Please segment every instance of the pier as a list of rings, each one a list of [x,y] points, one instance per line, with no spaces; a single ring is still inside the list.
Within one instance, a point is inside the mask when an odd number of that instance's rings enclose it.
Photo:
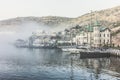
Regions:
[[[109,52],[111,56],[113,56],[120,57],[120,49],[110,49],[106,51]]]
[[[116,57],[120,57],[120,50],[116,49],[108,49],[104,51],[86,51],[82,52],[84,51],[75,52],[71,52],[72,55],[76,55],[81,57],[79,58],[104,58],[104,57],[108,58],[113,56]]]

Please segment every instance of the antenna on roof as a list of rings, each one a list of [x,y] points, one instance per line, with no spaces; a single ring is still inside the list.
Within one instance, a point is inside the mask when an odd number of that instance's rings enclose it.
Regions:
[[[96,22],[97,20],[97,15],[95,14]]]
[[[98,21],[98,17],[96,13],[95,15],[96,19],[96,21]]]
[[[95,14],[96,20],[95,21],[95,25],[100,26],[100,22],[99,22],[97,14]]]

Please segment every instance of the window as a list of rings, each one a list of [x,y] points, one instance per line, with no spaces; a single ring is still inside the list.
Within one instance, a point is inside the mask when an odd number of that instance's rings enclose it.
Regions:
[[[100,38],[100,42],[101,44],[101,40]]]
[[[94,41],[97,43],[97,40]]]
[[[105,33],[104,36],[105,38]]]
[[[104,45],[105,43],[105,38],[104,40]]]
[[[100,36],[101,38],[101,33]]]
[[[109,37],[109,34],[107,34],[107,37]]]

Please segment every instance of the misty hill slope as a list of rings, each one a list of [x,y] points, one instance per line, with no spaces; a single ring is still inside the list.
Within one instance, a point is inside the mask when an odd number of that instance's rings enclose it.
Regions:
[[[12,29],[12,26],[10,25],[19,25],[23,24],[27,22],[34,22],[40,25],[43,25],[53,27],[62,27],[69,26],[67,27],[72,26],[73,26],[77,24],[84,25],[88,24],[89,22],[90,24],[91,17],[91,13],[88,13],[86,14],[76,18],[59,17],[55,16],[38,17],[31,17],[33,16],[29,17],[19,17],[11,19],[0,21],[0,27],[5,26],[11,26]],[[105,25],[109,27],[116,27],[120,25],[120,6],[112,8],[99,11],[96,11],[92,12],[92,21],[94,22],[96,19],[96,15],[97,17],[97,19],[103,24],[101,25]]]
[[[81,25],[86,25],[90,23],[91,19],[91,14],[92,16],[92,21],[93,23],[96,19],[100,21],[102,25],[108,27],[112,29],[113,39],[117,39],[117,40],[115,40],[120,42],[120,40],[119,41],[118,39],[120,39],[120,30],[119,31],[120,27],[120,6],[117,6],[117,7],[106,9],[99,11],[95,11],[91,13],[93,14],[89,13],[85,14],[79,17],[75,18],[60,17],[54,16],[38,17],[19,17],[11,19],[0,21],[0,31],[5,30],[19,30],[19,27],[25,28],[25,26],[20,26],[22,25],[28,23],[26,24],[32,23],[36,24],[38,26],[47,26],[51,28],[55,27],[57,28],[61,28],[72,27],[78,24]]]
[[[32,17],[19,17],[6,20],[4,20],[0,21],[0,27],[7,26],[11,26],[12,29],[12,26],[19,25],[26,23],[32,23],[32,22],[37,24],[40,25],[48,26],[53,27],[58,26],[62,24],[67,23],[73,19],[74,18],[60,17],[53,16],[39,17],[34,17],[30,16]]]

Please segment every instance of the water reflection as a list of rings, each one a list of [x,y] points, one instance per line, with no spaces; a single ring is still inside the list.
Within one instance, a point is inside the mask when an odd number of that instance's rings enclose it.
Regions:
[[[77,58],[72,60],[73,62],[71,68],[71,55],[68,53],[63,53],[59,50],[47,49],[34,49],[20,48],[16,48],[12,46],[13,47],[9,47],[7,51],[3,50],[3,53],[0,54],[0,79],[3,80],[71,80],[71,71],[73,71],[72,76],[73,76],[73,80],[93,80],[102,79],[111,80],[115,80],[118,78],[120,78],[120,63],[120,59],[118,58],[109,58],[85,59],[81,59]]]

